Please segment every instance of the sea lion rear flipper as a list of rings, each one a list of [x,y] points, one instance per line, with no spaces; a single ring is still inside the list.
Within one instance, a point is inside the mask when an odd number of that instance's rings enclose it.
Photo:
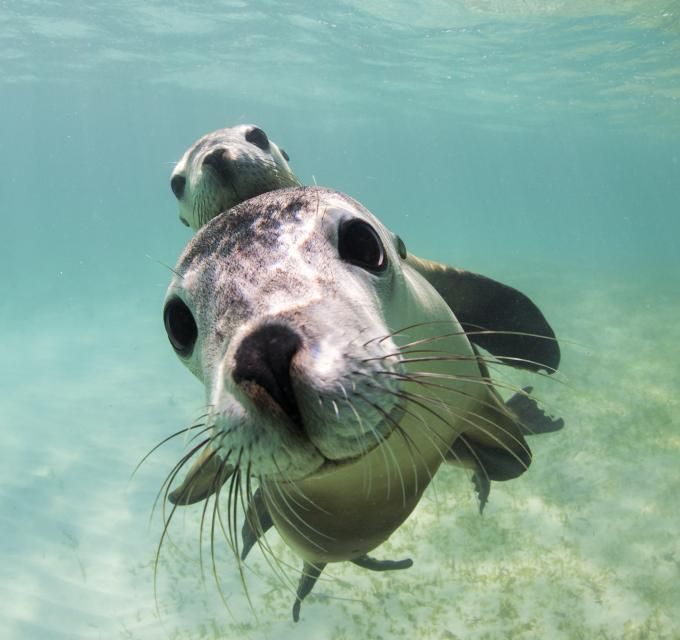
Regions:
[[[302,601],[312,590],[318,578],[321,574],[327,563],[312,564],[305,561],[299,583],[296,595],[296,599],[292,611],[294,622],[299,622],[299,614]]]
[[[491,480],[502,481],[516,478],[526,470],[531,462],[531,452],[523,436],[557,431],[565,425],[563,419],[554,419],[546,415],[533,398],[529,396],[533,388],[527,386],[512,396],[504,405],[493,387],[489,387],[481,409],[477,409],[470,419],[479,428],[468,430],[455,441],[447,453],[447,462],[473,469],[472,480],[479,499],[480,514],[486,505],[490,491]],[[479,364],[483,376],[488,377],[488,371],[484,363]]]
[[[420,273],[437,291],[452,310],[462,327],[469,332],[469,340],[512,366],[536,371],[543,368],[550,374],[557,369],[560,359],[560,349],[552,329],[539,309],[526,295],[515,289],[484,276],[450,266],[409,255],[406,262]]]
[[[563,428],[564,422],[562,418],[554,419],[547,415],[529,395],[533,389],[530,387],[525,387],[522,391],[515,394],[508,400],[506,401],[505,406],[509,409],[517,416],[520,429],[524,435],[533,435],[554,432]]]
[[[473,481],[479,500],[481,514],[488,499],[491,480],[504,481],[518,477],[528,469],[532,458],[531,450],[526,442],[523,429],[517,416],[502,400],[491,384],[487,384],[485,393],[478,404],[465,416],[468,427],[453,443],[446,455],[447,462],[473,470]],[[480,361],[480,371],[484,379],[489,379],[489,373],[484,363]]]
[[[265,503],[262,490],[258,487],[248,505],[246,516],[242,528],[242,539],[243,547],[240,559],[245,560],[249,552],[254,545],[267,530],[273,526],[273,521]]]
[[[208,446],[203,451],[197,461],[193,464],[181,485],[168,495],[168,500],[174,505],[190,505],[206,499],[218,490],[233,473],[234,467],[225,463],[215,450]]]

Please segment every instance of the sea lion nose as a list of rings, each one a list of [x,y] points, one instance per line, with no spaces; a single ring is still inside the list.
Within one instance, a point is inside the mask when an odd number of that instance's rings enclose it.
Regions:
[[[298,427],[301,423],[300,413],[291,383],[290,371],[292,359],[302,346],[302,341],[299,335],[289,327],[281,324],[267,324],[257,329],[243,339],[235,353],[235,365],[232,376],[237,384],[251,382],[265,391]],[[256,400],[258,394],[251,391],[250,395]]]
[[[226,179],[231,175],[231,158],[228,151],[222,148],[216,148],[205,156],[202,163],[204,167],[208,166],[214,169],[218,175]]]

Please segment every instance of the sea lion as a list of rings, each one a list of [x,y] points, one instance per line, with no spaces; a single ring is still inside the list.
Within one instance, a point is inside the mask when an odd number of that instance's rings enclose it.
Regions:
[[[279,188],[298,186],[300,182],[288,165],[289,156],[273,142],[262,129],[254,125],[243,124],[209,133],[194,143],[184,154],[173,170],[170,183],[172,191],[179,203],[179,218],[182,223],[195,231],[218,213],[256,195]]]
[[[480,479],[505,479],[522,474],[532,460],[524,433],[558,428],[562,424],[543,415],[524,389],[505,404],[495,389],[483,356],[471,338],[498,336],[503,350],[495,362],[551,372],[559,363],[559,350],[548,322],[528,298],[482,277],[464,278],[465,294],[460,306],[482,326],[508,323],[487,317],[477,301],[498,288],[515,304],[511,318],[521,336],[472,331],[469,337],[448,300],[445,274],[457,281],[456,269],[423,267],[421,259],[409,259],[404,243],[358,202],[341,193],[311,186],[267,192],[220,214],[198,230],[180,257],[164,303],[164,325],[177,356],[205,386],[209,412],[199,427],[203,439],[174,467],[164,486],[174,507],[205,500],[215,493],[213,527],[223,485],[228,481],[229,539],[237,556],[240,548],[235,532],[238,501],[245,509],[242,557],[256,541],[267,551],[262,535],[272,525],[304,563],[292,614],[297,621],[301,603],[328,562],[349,561],[374,571],[410,567],[411,560],[379,561],[367,555],[389,537],[411,513],[443,460],[472,467]],[[171,485],[186,462],[198,457],[181,485],[170,493]]]

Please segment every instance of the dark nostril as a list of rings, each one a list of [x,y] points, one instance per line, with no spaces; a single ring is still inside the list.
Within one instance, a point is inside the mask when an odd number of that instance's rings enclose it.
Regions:
[[[179,175],[180,174],[172,176],[170,185],[173,193],[178,200],[182,198],[184,193],[186,182],[185,176]]]
[[[298,334],[288,327],[280,324],[268,324],[258,329],[243,339],[235,354],[236,365],[232,375],[237,384],[247,381],[252,382],[262,387],[291,419],[296,425],[300,425],[300,413],[291,383],[290,369],[293,358],[302,345],[302,341]]]
[[[222,177],[226,178],[230,175],[229,160],[227,156],[227,152],[223,149],[218,148],[209,153],[203,160],[203,166],[210,166]]]

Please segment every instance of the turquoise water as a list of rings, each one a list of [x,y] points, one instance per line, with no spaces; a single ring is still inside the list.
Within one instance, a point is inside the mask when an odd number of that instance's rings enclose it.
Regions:
[[[3,294],[0,298],[0,451],[0,616],[4,638],[38,638],[679,638],[680,565],[678,493],[680,489],[680,295],[680,3],[675,1],[581,2],[499,0],[411,2],[68,2],[0,2],[0,116]],[[234,618],[221,601],[208,567],[202,580],[198,556],[198,508],[176,519],[160,562],[155,603],[152,570],[162,518],[148,519],[156,492],[183,449],[181,443],[160,449],[130,482],[129,476],[146,450],[200,414],[204,391],[177,360],[162,329],[161,308],[170,270],[191,232],[180,225],[168,180],[174,163],[198,136],[240,122],[257,122],[288,154],[302,181],[341,189],[363,202],[418,254],[493,276],[526,292],[541,307],[563,341],[563,384],[539,379],[536,393],[567,422],[563,432],[533,440],[534,464],[518,481],[495,485],[485,515],[479,518],[466,474],[445,468],[412,517],[379,552],[382,557],[414,557],[414,568],[398,574],[368,574],[351,565],[334,566],[303,606],[301,623],[290,622],[291,596],[256,552],[247,579],[258,619],[254,619],[226,543],[217,551],[220,579]],[[297,562],[272,532],[270,544],[292,565]]]

